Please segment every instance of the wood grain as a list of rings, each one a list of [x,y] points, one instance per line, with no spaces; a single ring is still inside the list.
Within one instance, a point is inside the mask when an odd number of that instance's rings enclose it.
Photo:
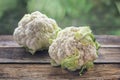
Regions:
[[[7,35],[5,36],[1,35],[0,38],[0,80],[120,80],[120,36],[104,35],[96,35],[96,37],[97,41],[101,44],[101,48],[99,50],[99,58],[94,62],[95,64],[94,68],[91,69],[84,74],[85,75],[79,76],[78,73],[79,71],[74,72],[70,72],[59,67],[53,67],[48,63],[50,63],[50,59],[48,54],[47,51],[39,51],[34,55],[32,55],[23,48],[18,45],[13,39],[12,36]]]
[[[106,45],[107,47],[112,47],[112,46],[114,47],[114,46],[117,46],[120,47],[120,36],[114,36],[114,35],[97,35],[95,36],[98,42],[100,42],[101,46],[105,46]],[[12,35],[0,35],[0,47],[21,47],[14,41]],[[108,45],[108,46],[107,45]]]
[[[47,51],[39,51],[34,55],[32,55],[23,48],[18,45],[12,38],[12,36],[0,36],[0,63],[50,63],[50,59]],[[99,56],[97,60],[96,59],[95,63],[120,63],[120,46],[119,48],[120,44],[119,46],[120,41],[120,37],[118,36],[109,36],[104,35],[100,36],[96,36],[97,40],[99,41],[102,46],[101,47],[99,50]]]
[[[38,51],[35,55],[31,55],[28,51],[27,53],[24,48],[19,48],[21,47],[17,48],[12,48],[8,47],[10,48],[0,48],[0,63],[50,63],[50,58],[46,49],[46,51]],[[100,48],[99,51],[99,56],[97,60],[95,60],[95,63],[120,63],[120,48]]]
[[[118,64],[113,64],[115,65],[109,64],[96,64],[93,69],[90,70],[85,73],[83,74],[85,75],[79,76],[78,72],[80,71],[72,72],[70,72],[66,70],[62,69],[59,67],[53,67],[47,64],[20,64],[3,64],[1,65],[0,66],[0,79],[14,79],[31,80],[55,80],[53,79],[58,80],[65,80],[63,79],[72,80],[78,80],[83,79],[81,80],[85,79],[84,80],[88,79],[95,80],[102,80],[106,79],[115,80],[119,80],[120,78],[120,65]]]
[[[95,37],[96,37],[97,41],[101,43],[101,45],[120,45],[120,36],[115,36],[115,35],[96,35]],[[109,46],[112,47],[112,46]],[[114,46],[113,47],[114,47]]]

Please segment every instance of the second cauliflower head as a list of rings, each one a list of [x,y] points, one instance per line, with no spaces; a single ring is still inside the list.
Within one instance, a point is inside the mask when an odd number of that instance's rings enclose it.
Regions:
[[[16,42],[22,46],[28,49],[28,51],[32,53],[33,55],[36,51],[48,48],[50,44],[49,43],[49,39],[54,39],[57,33],[60,29],[57,24],[55,20],[52,19],[47,17],[47,16],[43,14],[38,11],[34,12],[30,14],[25,14],[23,18],[22,18],[18,24],[18,26],[15,30],[13,36]]]
[[[83,68],[89,68],[93,66],[93,62],[98,56],[97,51],[98,53],[97,49],[98,51],[99,45],[97,41],[96,41],[93,34],[92,33],[92,32],[89,27],[67,27],[69,28],[65,28],[65,29],[60,31],[59,33],[58,31],[58,35],[56,39],[54,40],[53,41],[50,47],[49,48],[49,54],[51,58],[51,63],[54,67],[55,66],[61,65],[62,68],[66,68],[71,71],[74,71],[78,69],[81,69],[80,73],[80,75],[83,70]]]

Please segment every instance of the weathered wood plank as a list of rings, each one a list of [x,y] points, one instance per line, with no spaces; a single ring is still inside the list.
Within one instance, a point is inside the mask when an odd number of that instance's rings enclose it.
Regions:
[[[26,52],[24,48],[7,48],[1,49],[0,47],[0,63],[49,63],[50,59],[47,51],[42,51],[38,52],[34,55],[33,55],[28,52]]]
[[[26,52],[24,48],[20,47],[18,44],[13,41],[12,36],[0,36],[0,63],[50,63],[50,59],[47,51],[40,51],[35,54],[36,55],[31,55],[30,53]],[[119,46],[120,41],[120,37],[118,36],[109,36],[103,35],[105,36],[101,35],[103,36],[96,36],[97,40],[101,43],[100,44],[104,45],[100,48],[99,52],[99,56],[97,60],[96,59],[95,63],[120,63],[120,46],[119,48],[120,44]],[[116,44],[113,44],[114,43]]]
[[[70,72],[66,70],[64,70],[59,67],[53,67],[47,64],[20,64],[1,64],[0,67],[0,79],[7,79],[11,80],[15,79],[19,80],[17,79],[28,80],[42,80],[40,79],[45,80],[61,80],[65,79],[70,80],[80,80],[80,79],[84,80],[88,79],[97,80],[95,79],[100,80],[109,79],[111,80],[118,79],[116,80],[120,79],[120,64],[95,64],[94,68],[86,72],[84,75],[80,76],[79,77],[78,71],[74,72]]]
[[[8,47],[6,48],[0,48],[0,63],[50,63],[50,60],[47,50],[45,51],[41,51],[37,52],[35,55],[31,55],[28,51],[27,53],[24,48],[19,48],[21,47],[17,48],[16,47],[14,48]],[[100,48],[99,52],[99,56],[97,60],[96,59],[95,63],[120,63],[120,48]]]
[[[109,79],[116,80],[120,80],[120,42],[120,36],[114,36],[102,35],[96,36],[97,40],[100,42],[101,46],[100,50],[99,51],[99,57],[95,62],[95,67],[90,70],[80,77],[77,73],[78,72],[70,72],[66,70],[64,70],[59,67],[52,67],[50,64],[49,66],[50,60],[49,56],[47,52],[48,51],[40,51],[35,54],[36,55],[31,55],[30,53],[26,52],[24,48],[20,47],[15,41],[14,42],[12,36],[8,36],[10,35],[6,36],[0,36],[0,74],[0,80],[21,80],[49,80],[47,79],[52,80],[80,80],[80,79],[84,80],[88,79],[93,80],[100,80]],[[9,64],[11,63],[21,63],[19,64]],[[37,64],[39,63],[45,63],[43,64]],[[25,64],[20,64],[22,63],[27,63]],[[7,63],[8,64],[3,64],[3,63]],[[98,63],[102,63],[103,64],[98,64]],[[105,63],[109,63],[110,64],[105,64]]]
[[[120,45],[120,36],[110,35],[96,35],[96,38],[98,42],[100,42],[101,45],[116,45]],[[113,47],[114,47],[115,46],[113,46]]]
[[[103,47],[107,45],[107,47],[113,47],[111,46],[116,47],[114,46],[120,47],[120,36],[108,35],[97,35],[95,36],[98,42],[100,42],[101,46],[103,45]],[[20,47],[13,39],[12,35],[0,35],[0,47]]]

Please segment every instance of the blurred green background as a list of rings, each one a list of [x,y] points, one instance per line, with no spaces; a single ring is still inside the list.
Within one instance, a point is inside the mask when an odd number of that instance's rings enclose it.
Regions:
[[[120,0],[0,0],[0,35],[5,34],[13,34],[14,29],[17,27],[17,24],[19,21],[26,13],[30,13],[37,10],[45,14],[50,17],[55,19],[60,27],[63,28],[71,26],[91,26],[92,31],[93,29],[94,34],[105,34],[120,35]]]

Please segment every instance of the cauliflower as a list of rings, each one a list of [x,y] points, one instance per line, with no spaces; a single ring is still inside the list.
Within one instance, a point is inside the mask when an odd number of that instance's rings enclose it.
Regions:
[[[37,51],[40,50],[42,50],[48,48],[50,44],[49,43],[49,39],[54,39],[57,33],[60,29],[57,24],[56,21],[50,18],[49,18],[45,15],[37,11],[35,12],[34,12],[30,14],[25,14],[23,18],[22,18],[18,24],[18,26],[14,31],[13,36],[15,41],[19,44],[27,49],[29,49],[27,50],[33,54]]]
[[[61,32],[58,32],[57,38],[54,40],[53,41],[49,48],[49,54],[51,58],[51,63],[54,67],[55,66],[61,65],[62,68],[66,68],[71,71],[76,71],[74,70],[81,69],[80,74],[82,73],[84,69],[89,69],[87,68],[93,67],[93,61],[98,57],[97,53],[98,47],[99,49],[99,45],[98,43],[95,39],[92,33],[91,32],[90,28],[86,26],[87,27],[72,27],[64,28],[66,29],[59,31]]]

